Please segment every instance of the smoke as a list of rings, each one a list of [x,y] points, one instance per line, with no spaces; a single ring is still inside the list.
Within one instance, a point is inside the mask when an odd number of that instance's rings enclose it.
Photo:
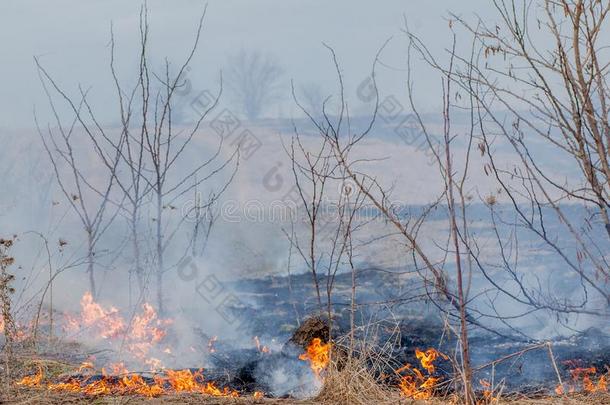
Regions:
[[[322,388],[322,380],[314,375],[306,362],[297,359],[299,353],[295,350],[287,349],[287,352],[271,356],[265,358],[257,364],[254,374],[257,382],[263,386],[268,387],[269,393],[275,397],[281,397],[290,396],[298,399],[302,399],[314,397]]]

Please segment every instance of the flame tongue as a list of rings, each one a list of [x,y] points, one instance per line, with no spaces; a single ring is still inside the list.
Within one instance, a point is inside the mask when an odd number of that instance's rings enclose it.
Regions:
[[[175,392],[183,392],[200,393],[213,396],[234,397],[238,397],[239,393],[235,390],[231,390],[226,387],[223,389],[218,388],[213,382],[206,382],[203,375],[203,371],[201,369],[194,373],[190,370],[183,370],[175,371],[167,370],[166,373],[168,377],[167,380]]]
[[[92,333],[98,334],[105,339],[116,337],[125,332],[125,324],[117,309],[113,307],[105,309],[99,304],[94,301],[91,292],[86,292],[81,299],[81,315],[79,318],[73,317],[67,317],[67,323],[66,327],[71,331],[78,331],[83,329],[87,329]]]
[[[270,353],[270,350],[268,346],[262,345],[258,336],[256,336],[255,335],[254,340],[257,350],[258,351],[262,353]]]
[[[416,357],[420,362],[422,367],[427,370],[428,374],[435,374],[435,369],[434,362],[441,354],[433,348],[431,348],[423,352],[416,348]]]
[[[312,370],[317,377],[320,378],[322,371],[325,370],[329,363],[330,359],[331,343],[322,343],[321,338],[314,338],[309,345],[304,353],[299,356],[299,360],[308,361]]]
[[[42,368],[39,367],[38,370],[37,374],[30,376],[26,376],[16,383],[17,385],[26,386],[40,386],[44,375]]]
[[[194,373],[190,370],[166,370],[166,377],[156,376],[153,383],[149,383],[141,376],[137,374],[129,374],[119,378],[105,374],[99,379],[92,381],[90,376],[83,380],[72,378],[64,382],[45,385],[49,391],[81,393],[94,396],[113,394],[117,395],[136,394],[148,397],[154,397],[173,392],[180,392],[197,393],[220,397],[238,397],[239,393],[226,387],[221,389],[213,382],[205,381],[202,369]],[[41,367],[36,375],[25,377],[15,384],[22,386],[41,387],[44,374]],[[90,363],[85,363],[77,370],[89,369]]]
[[[166,329],[173,321],[169,319],[160,319],[152,306],[145,302],[141,308],[141,312],[134,315],[130,321],[126,321],[115,307],[105,307],[94,301],[91,293],[86,292],[80,301],[81,310],[79,316],[65,316],[64,327],[68,332],[75,334],[86,334],[94,338],[102,337],[108,344],[116,344],[126,348],[132,359],[149,366],[151,370],[158,370],[163,366],[162,361],[150,356],[150,352],[161,343],[167,334]],[[168,354],[167,349],[163,352]]]
[[[123,363],[114,364],[101,370],[101,377],[94,376],[95,368],[91,360],[83,363],[76,371],[78,378],[72,377],[62,382],[45,384],[47,389],[53,391],[82,393],[94,396],[112,394],[136,394],[148,397],[153,397],[172,392],[182,392],[197,393],[221,397],[237,397],[240,393],[228,388],[220,388],[212,381],[205,381],[202,369],[195,372],[188,370],[166,370],[163,375],[156,375],[152,381],[128,371]],[[92,294],[87,291],[80,301],[81,311],[78,316],[66,316],[64,323],[66,330],[73,333],[86,333],[93,337],[100,337],[111,344],[124,344],[131,356],[141,364],[149,365],[153,371],[162,368],[162,361],[148,355],[167,336],[166,328],[173,320],[160,319],[152,306],[147,303],[143,303],[141,312],[136,314],[127,323],[115,307],[105,307],[94,301]],[[40,367],[37,374],[25,377],[15,384],[22,386],[37,387],[43,386],[44,373]],[[208,344],[209,352],[214,352],[213,345],[217,338],[215,336]],[[171,350],[167,347],[162,353],[171,354]]]
[[[433,396],[434,390],[440,379],[433,376],[436,370],[434,363],[439,357],[446,359],[449,357],[432,348],[423,352],[417,349],[415,353],[417,358],[420,362],[422,368],[426,371],[427,376],[420,370],[408,364],[394,371],[401,376],[399,384],[400,391],[402,396],[414,399],[428,399]]]
[[[607,377],[604,375],[597,377],[598,371],[595,367],[577,367],[570,370],[571,377],[572,377],[571,381],[565,384],[568,388],[568,392],[573,393],[578,391],[582,391],[590,393],[601,392],[608,392]],[[562,395],[566,392],[563,385],[559,384],[555,389],[556,394]]]

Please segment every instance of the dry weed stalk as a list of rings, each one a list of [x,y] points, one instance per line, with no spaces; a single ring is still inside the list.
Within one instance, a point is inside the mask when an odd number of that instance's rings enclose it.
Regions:
[[[315,401],[322,404],[351,404],[358,405],[381,404],[396,404],[399,400],[399,394],[397,390],[393,390],[386,385],[382,384],[374,374],[368,359],[365,355],[352,356],[346,360],[334,355],[326,371],[324,384],[322,389]]]
[[[14,320],[12,316],[11,307],[11,296],[14,290],[11,286],[14,276],[8,272],[9,267],[14,263],[14,258],[10,256],[8,252],[14,243],[14,239],[0,239],[0,302],[2,314],[2,324],[0,330],[4,332],[5,338],[4,353],[5,351],[5,372],[10,378],[10,365],[12,361],[12,349],[14,338],[16,334],[16,328]]]

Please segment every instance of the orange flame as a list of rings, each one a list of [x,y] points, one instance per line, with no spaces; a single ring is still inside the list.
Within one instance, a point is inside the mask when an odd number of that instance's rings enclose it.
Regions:
[[[164,391],[162,387],[156,383],[149,386],[140,375],[131,375],[125,376],[120,380],[123,386],[126,393],[132,393],[137,394],[151,398],[152,397],[156,397],[164,393]]]
[[[87,370],[93,370],[94,368],[94,366],[92,362],[86,361],[87,362],[83,362],[76,372],[81,373],[82,373],[86,371]]]
[[[86,292],[81,299],[81,316],[77,318],[70,316],[66,317],[66,328],[68,331],[75,332],[85,329],[89,329],[92,333],[96,333],[105,339],[116,337],[125,331],[125,325],[123,319],[120,317],[118,309],[112,307],[105,309],[99,304],[94,301],[91,292]]]
[[[129,372],[122,361],[121,363],[116,363],[110,364],[109,368],[109,372],[105,369],[107,368],[102,368],[102,375],[106,376],[111,375],[117,375],[128,374]]]
[[[265,345],[261,345],[260,340],[257,335],[252,339],[254,339],[257,350],[262,353],[270,353],[270,349],[266,346]]]
[[[196,393],[220,397],[238,397],[240,393],[227,387],[220,389],[214,382],[204,381],[203,369],[194,373],[190,370],[166,370],[166,377],[158,376],[154,378],[154,383],[148,384],[143,377],[137,374],[128,374],[119,379],[104,374],[99,380],[91,381],[87,379],[82,381],[72,378],[64,382],[49,384],[45,387],[51,391],[81,393],[92,396],[96,396],[112,394],[116,395],[135,394],[150,397],[155,397],[172,392],[181,392]],[[27,376],[15,384],[32,387],[40,387],[44,376],[41,368],[36,375]],[[89,369],[90,363],[85,363],[78,369]],[[122,365],[118,365],[117,369],[122,371]]]
[[[485,403],[487,404],[493,402],[497,402],[498,398],[493,395],[493,390],[492,385],[489,381],[482,379],[478,381],[484,389],[483,390],[483,397],[484,401],[481,403]]]
[[[443,356],[446,360],[446,356],[432,348],[431,348],[423,352],[418,349],[415,350],[416,357],[420,362],[422,367],[427,370],[428,374],[435,374],[435,369],[434,362],[439,356]]]
[[[50,384],[46,387],[50,390],[53,391],[76,392],[81,392],[81,387],[79,382],[74,380],[70,380],[70,381],[64,383]]]
[[[213,382],[204,382],[204,377],[201,370],[194,373],[190,370],[181,370],[177,371],[167,370],[166,373],[168,377],[167,381],[176,392],[185,392],[200,393],[214,396],[225,397],[238,397],[239,393],[226,387],[223,389],[218,388]]]
[[[433,396],[434,389],[441,379],[431,375],[437,370],[433,363],[440,357],[447,359],[448,357],[434,349],[430,348],[424,352],[416,349],[416,357],[420,362],[422,368],[426,371],[427,376],[417,368],[415,368],[408,364],[394,371],[401,376],[399,385],[401,396],[414,399],[428,399]],[[400,375],[406,372],[409,374]]]
[[[31,328],[28,329],[26,326],[15,323],[15,329],[11,332],[13,332],[12,340],[14,341],[21,342],[26,341],[30,336],[29,332]],[[4,319],[0,316],[0,334],[5,334],[5,324]]]
[[[151,381],[128,371],[123,363],[112,364],[102,369],[100,378],[92,379],[96,371],[91,358],[81,364],[75,372],[80,375],[60,382],[46,383],[46,389],[53,391],[82,393],[91,396],[133,394],[149,397],[156,397],[169,392],[187,392],[222,397],[239,397],[239,392],[228,388],[220,388],[212,381],[205,381],[202,369],[194,373],[190,370],[181,370],[177,371],[167,370],[163,374],[155,376]],[[126,347],[133,358],[155,370],[162,370],[162,361],[149,355],[152,349],[166,337],[166,326],[171,324],[172,320],[160,319],[152,306],[146,303],[142,304],[142,311],[132,317],[130,322],[126,322],[117,309],[113,307],[105,307],[94,301],[92,294],[86,291],[80,302],[81,310],[78,316],[65,316],[64,327],[69,331],[75,333],[85,332],[92,336],[100,336],[110,344],[116,343]],[[38,373],[25,377],[15,384],[24,386],[42,386],[43,370],[39,368]],[[171,349],[167,347],[162,351],[160,346],[155,352],[171,354]],[[217,338],[213,337],[208,344],[208,348],[213,351],[213,345]]]
[[[37,374],[23,377],[20,381],[16,382],[17,385],[26,386],[31,387],[40,386],[44,375],[42,368],[39,367],[38,370]]]
[[[142,304],[142,312],[133,316],[131,322],[126,322],[117,309],[113,307],[106,308],[94,301],[91,293],[86,292],[80,301],[81,310],[78,316],[65,316],[64,328],[71,333],[86,333],[93,336],[100,336],[111,343],[125,344],[127,350],[135,360],[148,365],[153,371],[162,368],[162,361],[155,358],[149,358],[150,351],[163,340],[167,333],[165,328],[173,322],[168,319],[159,319],[155,310],[149,303]]]
[[[563,395],[566,391],[564,385],[568,387],[568,392],[571,393],[582,391],[590,393],[601,392],[608,392],[607,377],[603,375],[596,377],[598,373],[596,367],[589,367],[587,368],[579,367],[570,370],[571,377],[571,381],[562,385],[560,384],[556,386],[555,391],[556,395]]]
[[[213,337],[209,339],[207,346],[210,353],[216,353],[215,344],[218,339],[218,337],[217,336],[213,336]]]
[[[322,343],[321,338],[314,338],[309,345],[304,353],[299,356],[299,359],[310,363],[310,367],[316,376],[316,377],[320,378],[322,371],[325,370],[329,363],[330,359],[330,355],[331,343]]]

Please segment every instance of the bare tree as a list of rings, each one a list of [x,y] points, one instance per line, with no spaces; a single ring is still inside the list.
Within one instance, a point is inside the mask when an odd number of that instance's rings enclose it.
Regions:
[[[199,115],[190,128],[175,127],[173,116],[174,101],[186,69],[195,55],[202,33],[205,11],[201,15],[195,34],[194,42],[185,59],[174,74],[169,63],[166,59],[163,72],[155,72],[149,67],[148,48],[149,27],[147,7],[143,6],[140,13],[140,59],[137,83],[127,92],[120,83],[114,61],[115,36],[111,33],[111,56],[110,67],[118,97],[121,127],[119,135],[114,135],[102,126],[87,99],[87,94],[81,90],[81,102],[78,106],[67,96],[44,70],[39,66],[45,77],[70,105],[78,123],[84,128],[102,161],[112,174],[111,184],[116,183],[120,191],[117,206],[121,208],[129,222],[134,254],[135,270],[140,284],[141,300],[149,282],[149,274],[143,271],[140,240],[138,235],[142,208],[150,200],[153,208],[154,269],[157,305],[160,313],[165,312],[164,275],[174,267],[166,263],[166,253],[169,245],[190,217],[186,215],[174,222],[165,212],[177,210],[176,205],[197,189],[234,163],[234,169],[228,181],[222,181],[216,192],[211,192],[207,201],[197,201],[196,208],[200,209],[211,206],[225,191],[237,169],[238,150],[233,151],[228,158],[222,157],[222,138],[207,157],[195,159],[190,167],[187,156],[205,118],[217,104],[222,90],[222,80],[218,95]],[[102,194],[107,202],[110,191],[109,187],[107,192]],[[125,168],[122,175],[118,174],[117,167]],[[66,133],[64,139],[71,137]],[[135,98],[140,100],[136,105]]]
[[[557,1],[546,0],[539,5],[540,17],[532,18],[531,5],[510,1],[493,1],[501,22],[492,27],[479,19],[474,26],[459,17],[453,17],[474,39],[473,57],[460,57],[460,72],[453,77],[458,87],[474,99],[480,135],[480,149],[489,159],[486,169],[496,180],[514,208],[520,225],[546,244],[550,250],[581,282],[579,299],[559,297],[552,291],[533,294],[524,289],[521,300],[538,308],[548,308],[565,313],[583,313],[606,316],[610,305],[609,264],[607,259],[610,246],[608,238],[600,238],[600,233],[610,234],[610,225],[608,217],[610,185],[609,152],[610,133],[607,78],[610,60],[603,41],[610,4],[591,0]],[[514,168],[504,168],[495,151],[495,145],[503,140],[516,156]],[[562,247],[557,234],[550,233],[549,223],[551,219],[562,224],[562,236],[571,238],[574,248],[567,250]],[[583,220],[565,210],[570,200],[591,211],[591,215]],[[562,175],[550,169],[549,155],[555,161],[566,162],[570,174]],[[506,264],[508,270],[518,278],[517,267]],[[427,51],[422,54],[435,66]]]
[[[81,111],[86,102],[86,92],[80,88],[81,98],[78,105],[72,102],[68,97],[57,85],[36,58],[40,79],[50,104],[55,120],[55,127],[48,126],[44,131],[35,116],[37,128],[45,149],[52,165],[56,180],[65,198],[80,221],[86,236],[86,244],[87,270],[91,294],[95,297],[98,293],[95,279],[96,247],[105,232],[117,216],[121,203],[115,204],[108,214],[111,193],[115,184],[115,178],[116,170],[120,160],[120,153],[116,152],[111,156],[107,166],[108,172],[101,184],[96,184],[98,174],[94,172],[97,167],[88,156],[92,151],[85,146],[89,143],[87,135],[82,133],[79,125]],[[56,91],[58,95],[70,105],[75,115],[69,125],[64,125],[56,108],[56,103],[50,90],[49,85]],[[105,155],[97,155],[98,158],[105,159]],[[89,133],[88,127],[84,126],[84,131]],[[94,154],[98,148],[94,148]]]
[[[10,378],[11,374],[11,368],[14,361],[13,356],[13,349],[14,341],[17,335],[17,328],[14,319],[11,301],[11,297],[14,292],[13,283],[14,279],[14,275],[9,272],[9,268],[14,264],[14,258],[8,254],[14,242],[13,239],[2,239],[0,241],[0,310],[1,314],[0,323],[0,333],[4,333],[5,339],[3,347],[1,348],[4,353],[5,361],[4,367],[6,375]],[[7,386],[11,383],[7,381]]]
[[[356,267],[353,260],[354,252],[353,234],[363,227],[367,222],[360,223],[358,215],[366,196],[359,190],[352,188],[345,171],[335,160],[329,141],[325,138],[312,138],[305,140],[299,129],[295,125],[290,147],[286,149],[292,164],[292,171],[299,202],[297,209],[297,220],[303,220],[306,230],[306,237],[302,238],[294,231],[295,223],[291,224],[291,233],[285,232],[290,242],[290,253],[294,247],[306,265],[311,275],[319,313],[326,312],[330,332],[332,331],[335,306],[333,293],[337,276],[340,271],[350,271],[352,276],[352,294],[350,298],[351,340],[352,345],[354,340],[356,301]],[[306,111],[300,104],[293,90],[293,95],[297,104]],[[305,144],[314,140],[314,146]]]
[[[472,384],[472,370],[470,362],[468,329],[470,325],[475,325],[491,330],[477,321],[472,315],[468,305],[469,300],[467,291],[470,280],[471,262],[468,255],[461,252],[467,242],[468,226],[464,215],[465,203],[464,183],[468,172],[471,141],[465,156],[466,164],[461,167],[462,173],[458,176],[453,165],[449,94],[450,90],[452,67],[443,81],[443,100],[444,138],[441,144],[433,143],[433,137],[422,124],[422,129],[439,171],[439,180],[445,185],[441,196],[419,215],[404,219],[398,208],[392,205],[389,192],[373,177],[360,170],[360,166],[369,160],[351,158],[352,153],[373,128],[378,109],[378,96],[370,123],[362,131],[356,132],[350,128],[349,111],[344,96],[343,78],[334,51],[329,48],[335,64],[339,85],[339,112],[333,118],[324,110],[323,119],[317,119],[304,110],[330,149],[335,163],[346,178],[352,182],[360,194],[378,210],[406,241],[407,253],[411,254],[418,273],[424,282],[424,287],[428,296],[436,306],[450,318],[458,321],[459,325],[457,334],[460,344],[460,372],[465,401],[470,404],[474,403]],[[444,200],[447,208],[447,219],[450,236],[444,247],[438,246],[442,260],[439,262],[431,258],[437,255],[419,241],[419,232],[429,213]],[[454,267],[455,277],[452,283],[446,267]],[[348,257],[352,255],[350,243],[347,243]],[[447,261],[450,252],[455,256],[453,261]]]
[[[456,35],[447,65],[439,63],[421,40],[408,32],[410,47],[439,72],[443,80],[443,140],[439,149],[415,107],[410,77],[409,95],[422,131],[433,154],[444,186],[442,196],[447,208],[449,238],[443,250],[454,256],[455,281],[448,279],[444,262],[434,263],[432,252],[421,244],[417,234],[421,221],[410,224],[394,212],[387,193],[377,180],[358,170],[358,161],[349,158],[350,153],[373,126],[376,109],[370,126],[361,135],[346,135],[340,129],[344,117],[348,117],[346,103],[337,119],[312,120],[332,146],[336,159],[350,177],[406,239],[416,261],[422,261],[433,280],[423,279],[438,292],[431,301],[460,322],[461,368],[465,402],[472,403],[472,368],[469,363],[468,326],[473,325],[498,333],[486,320],[497,320],[516,333],[523,333],[512,326],[512,320],[540,311],[560,315],[583,314],[607,319],[609,300],[607,251],[607,238],[599,239],[600,227],[604,234],[608,229],[607,211],[608,181],[606,166],[608,141],[607,70],[610,66],[602,57],[607,54],[599,41],[609,6],[596,1],[545,1],[542,7],[547,20],[537,20],[540,31],[553,38],[551,49],[536,47],[531,36],[529,4],[520,7],[514,2],[494,1],[503,25],[489,26],[480,19],[474,28],[455,15],[450,27],[458,21],[473,35],[475,47],[465,57],[456,53]],[[484,198],[492,217],[492,224],[500,254],[500,263],[486,264],[477,239],[469,232],[466,188],[473,145],[489,160],[483,169],[496,180],[501,192],[507,195],[518,221],[511,226],[524,228],[543,241],[549,248],[580,281],[581,299],[575,300],[570,296],[575,291],[558,291],[544,288],[539,275],[534,275],[532,284],[518,271],[518,241],[516,231],[507,244],[500,232],[498,222],[506,223],[495,210],[496,197],[492,195]],[[540,147],[533,136],[541,137],[550,153],[570,159],[581,175],[577,181],[561,179],[542,164]],[[451,110],[462,108],[469,112],[469,129],[464,134],[467,147],[456,169],[454,155]],[[515,168],[504,169],[494,149],[499,137],[505,139],[517,156]],[[582,224],[567,211],[564,202],[576,200],[586,208],[595,207],[598,211]],[[502,295],[525,309],[519,314],[508,316],[496,308],[495,299]],[[469,297],[472,273],[475,268],[491,286]],[[483,312],[475,301],[494,289],[493,297],[488,296],[490,312]],[[566,234],[552,233],[547,220],[552,214]],[[576,247],[567,251],[559,241],[568,235]],[[509,274],[508,282],[499,281],[495,269],[503,269]],[[342,101],[343,97],[343,80],[335,58]],[[466,106],[458,103],[464,93],[468,96]],[[448,311],[440,305],[443,300],[450,304]]]
[[[4,333],[6,340],[5,346],[7,358],[7,367],[10,359],[12,344],[16,334],[16,327],[11,306],[11,297],[14,292],[13,283],[15,276],[9,272],[9,268],[14,264],[14,258],[9,253],[15,239],[8,239],[0,238],[0,298],[1,314],[2,318],[0,319],[1,325],[0,332]]]
[[[229,58],[227,73],[227,83],[233,99],[236,104],[250,121],[260,117],[268,107],[280,99],[282,95],[281,80],[284,71],[272,56],[263,54],[257,51],[249,52],[243,50]]]

